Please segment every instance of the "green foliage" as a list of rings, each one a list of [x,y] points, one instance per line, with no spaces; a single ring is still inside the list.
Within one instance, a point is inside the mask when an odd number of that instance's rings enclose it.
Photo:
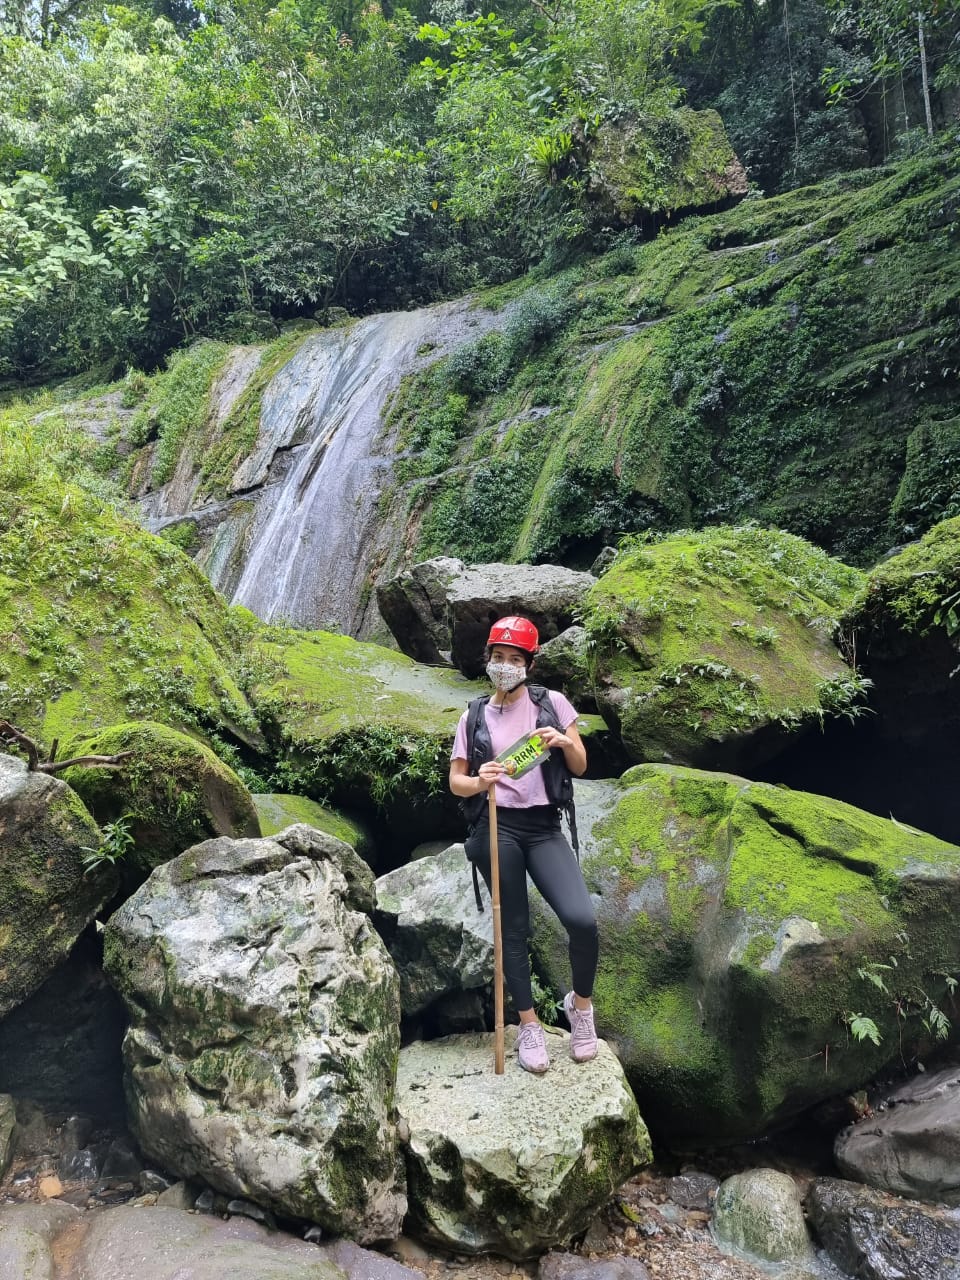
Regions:
[[[133,814],[125,814],[110,822],[104,824],[101,829],[101,843],[96,847],[82,846],[83,856],[84,875],[93,874],[105,865],[114,865],[126,857],[135,842],[129,827]]]

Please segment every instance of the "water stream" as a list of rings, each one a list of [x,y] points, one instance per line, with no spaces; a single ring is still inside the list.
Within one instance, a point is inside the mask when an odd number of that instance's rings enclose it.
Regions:
[[[334,626],[357,635],[365,614],[370,551],[376,541],[377,503],[390,474],[394,452],[381,427],[385,400],[402,376],[427,358],[417,354],[429,347],[431,361],[471,330],[483,329],[490,321],[459,301],[414,311],[374,315],[347,327],[323,331],[307,338],[294,358],[273,378],[263,398],[259,438],[252,452],[235,473],[230,488],[235,497],[218,511],[214,533],[198,559],[216,587],[266,621],[284,620],[303,627]]]

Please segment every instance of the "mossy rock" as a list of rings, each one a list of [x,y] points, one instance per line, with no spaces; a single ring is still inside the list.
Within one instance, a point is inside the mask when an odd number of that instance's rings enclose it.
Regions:
[[[257,621],[246,610],[229,608],[189,558],[169,542],[143,531],[94,495],[71,484],[30,452],[38,445],[26,429],[0,435],[0,683],[6,717],[47,745],[138,717],[263,746],[257,723],[241,686],[257,657],[253,644]]]
[[[746,525],[630,542],[588,595],[584,610],[594,690],[604,719],[619,731],[630,759],[741,768],[773,755],[797,728],[821,723],[825,714],[854,713],[862,687],[834,644],[836,620],[862,580],[862,575],[793,535]]]
[[[254,794],[252,798],[258,815],[261,835],[272,836],[292,825],[303,824],[332,836],[348,844],[367,861],[371,861],[372,843],[370,834],[361,824],[339,812],[327,808],[303,796],[280,794]]]
[[[114,754],[129,751],[133,754],[117,771],[75,765],[64,775],[102,825],[129,815],[129,829],[135,843],[124,861],[126,887],[131,889],[144,880],[151,870],[199,841],[214,836],[260,836],[260,827],[253,799],[237,775],[205,745],[183,733],[154,722],[135,722],[113,726],[87,739],[72,741],[68,747],[69,755]]]
[[[960,630],[960,520],[960,516],[938,523],[921,539],[904,547],[871,570],[847,613],[844,624],[854,630],[867,654],[876,650],[887,656],[897,656],[915,646],[918,638],[938,632],[945,637],[957,635]]]
[[[29,772],[24,761],[0,753],[0,995],[0,1019],[30,996],[67,956],[75,942],[116,890],[117,875],[110,867],[101,867],[87,876],[84,872],[83,857],[100,845],[100,830],[76,794],[63,781],[41,772]]]
[[[728,139],[720,116],[715,112],[681,108],[663,115],[621,119],[603,124],[588,144],[586,196],[602,219],[626,226],[634,225],[642,216],[708,206],[747,194],[747,177]]]
[[[449,753],[459,717],[471,698],[487,690],[451,669],[423,666],[395,651],[328,632],[287,632],[272,628],[273,640],[263,646],[277,673],[253,689],[252,699],[265,723],[271,722],[285,761],[280,770],[288,776],[293,789],[321,803],[356,811],[379,822],[395,849],[384,849],[378,872],[405,861],[407,851],[422,840],[457,832],[463,827],[447,788]],[[374,832],[379,850],[381,832]]]
[[[642,765],[624,774],[604,816],[595,821],[583,872],[598,904],[602,957],[594,994],[599,1034],[614,1043],[644,1113],[665,1141],[694,1146],[756,1138],[822,1099],[858,1087],[890,1063],[930,1051],[930,1006],[947,1007],[948,980],[960,970],[960,941],[955,924],[960,904],[960,848],[834,800],[721,774],[661,765]],[[559,990],[569,983],[566,939],[552,914],[538,907],[533,943],[539,968]],[[855,1040],[847,1025],[854,1014],[874,1020],[881,1043]],[[872,984],[865,971],[883,978],[887,992]]]

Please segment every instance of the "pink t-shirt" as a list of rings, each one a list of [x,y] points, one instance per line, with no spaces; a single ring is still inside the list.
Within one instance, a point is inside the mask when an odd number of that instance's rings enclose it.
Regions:
[[[522,737],[531,733],[536,727],[538,709],[525,688],[522,695],[514,703],[501,707],[487,703],[483,710],[487,728],[490,734],[494,757],[506,750]],[[524,808],[549,804],[544,784],[542,767],[537,767],[515,781],[503,775],[497,782],[497,804],[501,807]],[[577,713],[569,700],[559,692],[550,691],[549,696],[560,726],[564,730],[576,721]],[[466,729],[468,711],[460,718],[450,759],[469,759]]]

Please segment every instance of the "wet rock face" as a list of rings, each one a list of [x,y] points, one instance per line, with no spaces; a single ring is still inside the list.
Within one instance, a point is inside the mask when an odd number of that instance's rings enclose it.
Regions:
[[[452,558],[438,558],[414,566],[378,588],[378,609],[403,651],[422,661],[439,662],[449,658],[465,676],[480,677],[484,669],[483,654],[491,624],[500,617],[518,614],[531,619],[538,629],[542,643],[551,640],[573,624],[578,603],[597,580],[591,574],[550,565],[500,564],[467,565]]]
[[[132,1024],[124,1044],[130,1119],[143,1151],[165,1168],[281,1213],[314,1221],[332,1232],[364,1242],[396,1236],[406,1207],[391,1100],[399,1038],[399,995],[396,971],[365,913],[373,908],[373,874],[347,845],[306,827],[296,825],[272,839],[207,841],[164,866],[111,918],[106,935],[105,968],[128,1005]]]
[[[108,869],[86,876],[82,862],[85,849],[98,847],[101,833],[81,802],[65,783],[47,774],[29,772],[24,761],[0,754],[0,894],[0,1017],[8,1013],[35,991],[66,956],[77,939],[115,890],[116,876]]]
[[[422,1236],[461,1253],[494,1252],[522,1260],[567,1243],[582,1230],[623,1181],[651,1159],[648,1135],[618,1062],[605,1044],[594,1062],[575,1065],[567,1055],[567,1035],[558,1032],[547,1037],[553,1066],[544,1076],[533,1078],[519,1067],[513,1054],[514,1028],[508,1029],[506,1073],[493,1074],[493,1035],[459,1036],[409,1046],[401,1052],[397,1083],[397,1107],[409,1132],[406,1147],[411,1222]]]
[[[897,983],[921,986],[938,1002],[945,998],[945,982],[929,975],[960,970],[960,940],[954,923],[960,908],[960,848],[832,800],[722,774],[645,764],[627,772],[616,787],[595,783],[593,821],[582,863],[587,886],[595,896],[601,941],[600,966],[594,993],[598,1031],[616,1047],[630,1082],[660,1137],[685,1146],[755,1138],[819,1100],[860,1086],[898,1056],[902,1037],[917,1047],[926,1034],[919,1016],[899,1023],[896,1004],[859,976],[864,955],[897,955]],[[540,973],[558,991],[570,981],[566,937],[554,916],[532,899],[534,952]],[[853,1008],[875,1019],[882,1037],[879,1046],[854,1041],[842,1026],[841,1013]],[[829,1073],[823,1069],[823,1046],[829,1045]]]
[[[906,1202],[852,1182],[825,1178],[814,1183],[807,1200],[807,1207],[814,1232],[829,1256],[842,1270],[863,1280],[955,1280],[960,1273],[960,1226],[949,1213]]]
[[[834,1149],[838,1166],[847,1177],[902,1196],[943,1204],[960,1206],[960,1066],[954,1065],[935,1072],[917,1076],[890,1094],[886,1111],[861,1121],[839,1135]]]

